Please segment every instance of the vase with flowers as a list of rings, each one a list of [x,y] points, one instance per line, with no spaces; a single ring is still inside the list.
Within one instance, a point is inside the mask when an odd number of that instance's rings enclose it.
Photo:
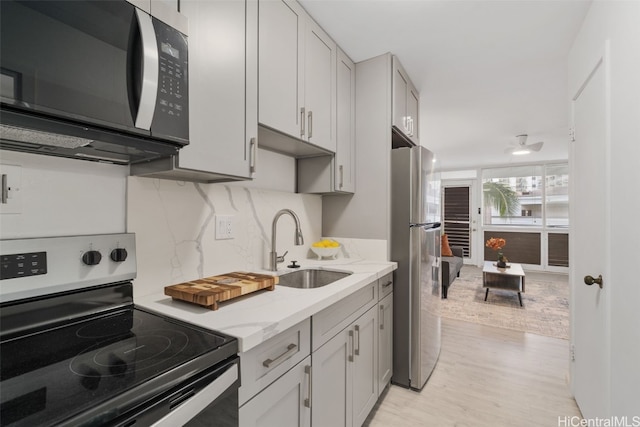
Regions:
[[[486,241],[486,246],[497,252],[497,261],[496,266],[499,268],[507,268],[507,259],[503,254],[502,250],[506,244],[506,240],[503,238],[491,238]]]

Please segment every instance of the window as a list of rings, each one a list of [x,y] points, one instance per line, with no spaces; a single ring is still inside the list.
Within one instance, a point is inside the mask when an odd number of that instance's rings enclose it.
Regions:
[[[546,224],[547,227],[568,227],[569,223],[569,198],[568,200],[569,189],[568,185],[569,181],[569,169],[568,164],[556,164],[554,165],[546,165],[545,172],[545,192]]]
[[[501,168],[486,169],[482,171],[484,213],[483,218],[484,225],[508,226],[563,227],[568,227],[568,179],[568,164],[559,164],[517,166]]]

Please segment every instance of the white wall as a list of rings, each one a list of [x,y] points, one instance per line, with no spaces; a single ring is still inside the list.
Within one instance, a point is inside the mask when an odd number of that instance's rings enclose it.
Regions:
[[[637,265],[640,258],[640,228],[637,224],[637,214],[640,210],[640,180],[637,169],[640,157],[640,32],[640,1],[594,1],[577,38],[569,62],[570,74],[573,69],[587,69],[579,61],[589,61],[592,55],[602,52],[606,40],[610,40],[611,103],[610,144],[611,181],[608,185],[611,199],[610,212],[610,242],[611,276],[607,281],[610,290],[611,306],[610,332],[611,336],[611,386],[610,407],[612,416],[639,416],[640,385],[640,311],[637,306],[640,301],[640,288],[637,277]]]
[[[0,239],[111,233],[123,233],[126,229],[125,213],[126,177],[129,172],[128,166],[120,166],[61,158],[7,151],[0,151],[0,165],[21,165],[21,214],[0,214]]]

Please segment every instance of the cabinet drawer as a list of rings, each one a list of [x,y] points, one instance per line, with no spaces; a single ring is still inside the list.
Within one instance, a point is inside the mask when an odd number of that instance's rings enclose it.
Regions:
[[[239,405],[243,404],[310,354],[310,318],[292,327],[261,344],[240,355],[241,385],[239,392]]]
[[[321,346],[378,302],[378,282],[374,281],[362,289],[330,306],[313,316],[312,325],[312,346],[314,352]]]
[[[393,273],[390,273],[377,280],[379,288],[378,293],[380,301],[381,300],[393,291]]]

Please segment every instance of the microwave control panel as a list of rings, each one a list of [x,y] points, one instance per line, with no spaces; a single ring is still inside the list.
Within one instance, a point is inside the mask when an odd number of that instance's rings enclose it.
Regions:
[[[178,137],[182,136],[188,141],[188,48],[186,36],[174,29],[153,18],[158,46],[159,66],[159,78],[157,102],[152,128],[152,134],[164,133]]]

